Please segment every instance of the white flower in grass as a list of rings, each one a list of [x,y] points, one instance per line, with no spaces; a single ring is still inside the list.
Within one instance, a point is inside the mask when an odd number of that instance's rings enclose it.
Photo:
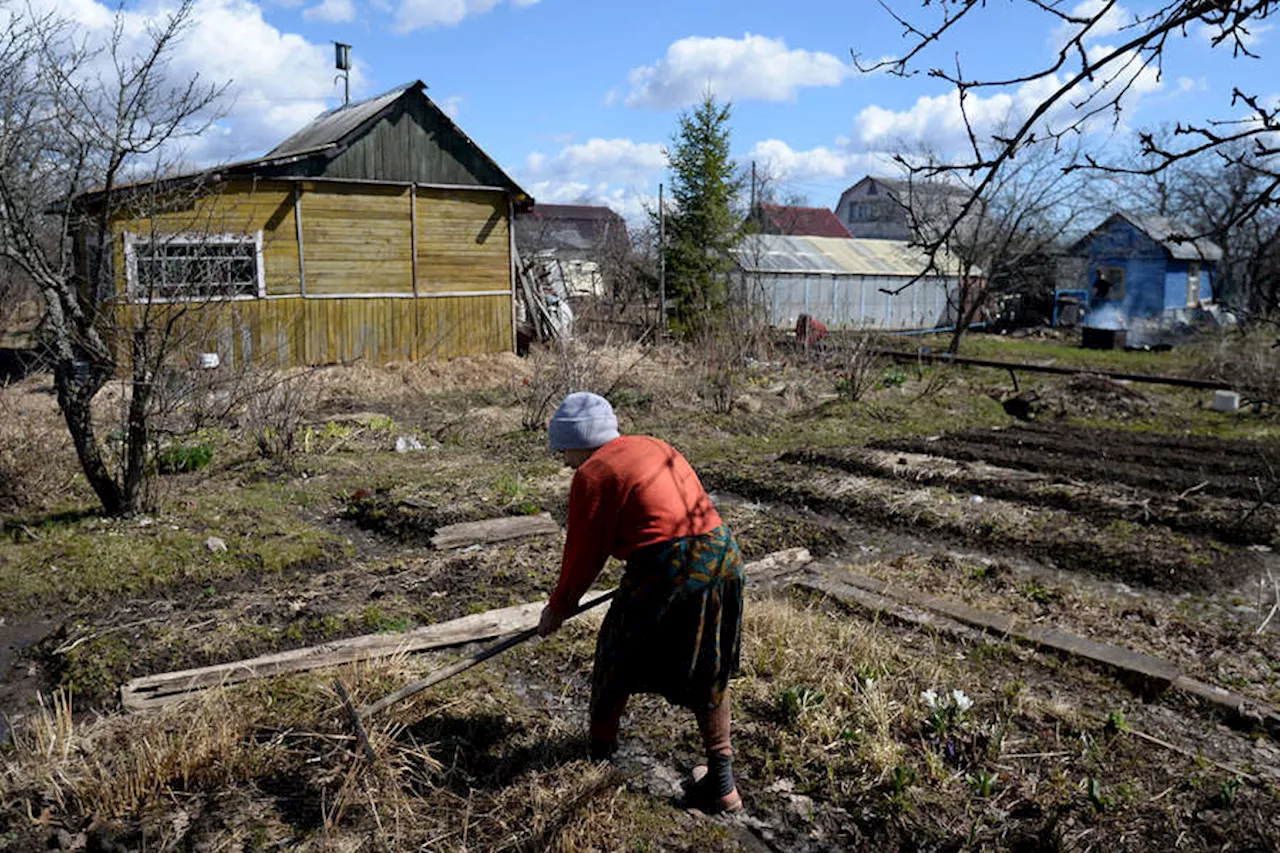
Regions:
[[[938,696],[935,690],[929,689],[921,693],[921,701],[931,710],[935,710],[938,706]]]
[[[973,700],[959,689],[952,690],[952,698],[954,705],[960,713],[965,713],[973,706]]]

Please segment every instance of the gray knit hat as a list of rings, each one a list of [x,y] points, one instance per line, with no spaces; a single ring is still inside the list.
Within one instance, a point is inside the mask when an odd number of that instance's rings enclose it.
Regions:
[[[617,419],[609,402],[601,396],[587,392],[576,392],[568,395],[559,406],[549,424],[549,447],[554,451],[577,449],[595,449],[619,437]]]

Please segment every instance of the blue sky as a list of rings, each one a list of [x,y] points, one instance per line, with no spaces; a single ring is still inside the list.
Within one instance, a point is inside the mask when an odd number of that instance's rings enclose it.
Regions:
[[[331,40],[353,44],[353,97],[368,96],[417,78],[427,82],[430,94],[488,152],[541,201],[600,201],[634,216],[664,177],[663,145],[670,139],[678,112],[707,87],[734,101],[733,146],[742,163],[758,160],[784,193],[804,195],[813,205],[834,206],[840,191],[868,172],[884,172],[890,153],[921,144],[947,152],[961,142],[953,94],[943,81],[856,73],[849,51],[874,59],[903,50],[901,28],[873,0],[812,0],[806,4],[756,0],[649,0],[645,4],[597,0],[197,0],[194,24],[174,63],[174,71],[232,80],[227,118],[188,152],[191,159],[212,162],[259,155],[342,96],[333,80]],[[1161,79],[1147,73],[1133,89],[1113,150],[1133,128],[1206,116],[1229,117],[1232,85],[1272,98],[1280,93],[1266,30],[1252,34],[1260,60],[1232,60],[1226,47],[1211,51],[1206,34],[1194,29],[1172,43]],[[1021,0],[993,0],[918,64],[954,66],[957,51],[967,71],[1003,77],[1049,61],[1062,37],[1054,20]],[[1035,91],[1014,89],[973,100],[974,112],[987,124],[1030,103]],[[95,0],[42,0],[76,17],[90,32],[102,32],[112,8]],[[1146,7],[1117,5],[1090,46],[1124,43],[1123,24]],[[126,2],[131,27],[136,29],[177,0]],[[892,0],[893,8],[925,24],[934,12],[914,0]],[[1063,9],[1101,9],[1105,0],[1065,0]],[[1106,123],[1093,134],[1099,144],[1112,131]]]

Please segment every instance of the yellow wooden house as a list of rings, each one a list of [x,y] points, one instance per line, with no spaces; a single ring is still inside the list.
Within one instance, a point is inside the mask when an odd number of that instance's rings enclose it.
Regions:
[[[137,328],[141,316],[183,315],[172,327],[186,336],[182,351],[221,363],[290,367],[363,361],[372,364],[513,350],[515,344],[513,216],[533,200],[429,98],[421,81],[324,113],[261,158],[192,175],[128,187],[129,204],[119,203],[111,217],[114,294],[101,294],[115,303],[119,330]],[[92,232],[77,239],[80,258],[91,257]]]

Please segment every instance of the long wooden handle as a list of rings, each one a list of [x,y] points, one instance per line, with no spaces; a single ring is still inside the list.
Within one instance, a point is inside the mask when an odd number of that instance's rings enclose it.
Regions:
[[[436,671],[421,680],[414,682],[359,710],[358,715],[360,719],[367,718],[404,699],[448,679],[537,636],[539,630],[535,627],[514,634],[454,664]],[[616,589],[600,595],[580,605],[574,612],[570,618],[611,600],[616,594]]]

